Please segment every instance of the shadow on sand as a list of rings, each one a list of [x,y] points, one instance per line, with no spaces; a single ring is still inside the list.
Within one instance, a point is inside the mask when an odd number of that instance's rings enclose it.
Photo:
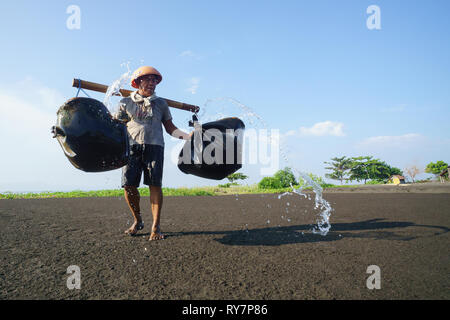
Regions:
[[[382,219],[373,219],[359,222],[347,223],[339,223],[333,224],[329,233],[325,236],[311,232],[313,225],[301,225],[274,227],[244,230],[220,231],[199,231],[170,233],[166,234],[167,238],[174,237],[192,235],[223,235],[223,237],[213,239],[225,245],[254,246],[277,246],[287,244],[336,241],[345,238],[369,238],[377,240],[387,240],[408,241],[429,236],[435,236],[447,233],[449,229],[443,226],[421,225],[409,222],[387,222]],[[416,227],[429,229],[425,232],[417,231],[404,233],[403,228]]]

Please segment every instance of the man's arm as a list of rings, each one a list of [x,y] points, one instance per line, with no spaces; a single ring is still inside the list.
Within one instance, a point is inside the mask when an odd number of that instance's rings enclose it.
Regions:
[[[163,124],[167,133],[172,136],[176,138],[185,140],[189,140],[192,135],[193,131],[189,134],[186,133],[176,127],[173,123],[171,119],[167,120],[168,121],[163,122]]]

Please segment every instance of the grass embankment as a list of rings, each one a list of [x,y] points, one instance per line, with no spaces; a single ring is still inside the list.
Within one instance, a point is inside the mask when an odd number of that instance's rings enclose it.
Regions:
[[[164,196],[214,196],[223,195],[246,194],[279,193],[287,192],[292,190],[291,188],[273,189],[261,189],[256,185],[244,186],[238,185],[240,186],[221,187],[217,186],[213,186],[193,188],[163,188],[163,192]],[[16,193],[8,192],[0,193],[0,199],[31,199],[54,198],[73,198],[96,197],[123,197],[123,189],[115,189],[113,190],[83,191],[59,192],[24,193]],[[146,188],[139,188],[141,196],[149,196],[149,189],[145,187]],[[309,187],[302,190],[309,190],[313,189]],[[326,185],[327,188],[335,186],[332,185]]]

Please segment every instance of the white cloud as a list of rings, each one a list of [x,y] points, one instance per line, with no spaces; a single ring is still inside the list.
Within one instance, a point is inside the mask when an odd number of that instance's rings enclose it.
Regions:
[[[188,80],[189,89],[188,87],[186,90],[192,94],[196,94],[199,86],[200,78],[196,77],[193,77]]]
[[[186,56],[190,57],[194,55],[192,51],[190,50],[187,50],[183,51],[180,55],[181,57],[185,57]]]
[[[52,138],[51,127],[56,121],[56,111],[61,101],[53,107],[53,112],[50,111],[50,106],[46,104],[54,99],[56,92],[39,87],[34,84],[20,94],[14,93],[14,89],[9,90],[0,89],[0,134],[2,138],[2,149],[5,154],[0,160],[0,166],[4,169],[0,183],[0,191],[27,191],[40,189],[45,190],[53,178],[52,172],[58,171],[55,161],[62,159],[62,151],[59,159],[57,142]],[[41,95],[37,92],[42,88]],[[23,87],[23,82],[18,87]],[[47,95],[50,91],[53,94]]]
[[[343,129],[344,124],[339,122],[325,121],[323,122],[319,122],[315,124],[311,127],[309,128],[305,127],[301,127],[299,130],[300,135],[303,136],[345,136]],[[292,132],[287,132],[290,133],[292,136]]]
[[[412,147],[424,141],[426,139],[422,135],[415,133],[406,134],[397,136],[380,136],[370,137],[365,139],[357,144],[357,146],[364,147],[381,147],[385,148],[390,147],[394,147],[398,148],[405,147]]]
[[[56,139],[52,139],[51,128],[57,121],[56,112],[66,99],[55,89],[46,87],[29,77],[26,79],[11,86],[5,85],[0,85],[0,134],[2,138],[2,157],[0,157],[0,166],[3,170],[0,181],[0,192],[8,191],[19,192],[54,190],[74,190],[79,189],[90,190],[120,187],[120,171],[115,171],[92,174],[81,171],[73,167],[66,158]]]
[[[42,101],[43,106],[48,110],[54,110],[55,106],[60,106],[66,99],[57,91],[53,89],[45,87],[42,87],[37,90],[37,94],[38,94]]]
[[[58,105],[54,106],[55,110],[53,113],[46,110],[43,105],[42,100],[47,102],[54,97],[41,97],[41,101],[36,99],[36,104],[32,104],[19,97],[10,95],[6,92],[0,91],[0,113],[3,115],[0,117],[1,131],[17,134],[21,136],[31,134],[32,136],[44,132],[40,130],[50,131],[50,127],[56,121],[56,110]]]
[[[181,57],[185,57],[192,58],[199,60],[203,58],[202,57],[196,53],[191,50],[186,50],[182,52],[178,55]]]
[[[295,131],[297,130],[290,130],[284,134],[284,137],[295,136],[297,132]]]

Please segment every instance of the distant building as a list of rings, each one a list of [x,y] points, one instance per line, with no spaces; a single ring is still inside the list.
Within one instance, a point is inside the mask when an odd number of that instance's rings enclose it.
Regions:
[[[405,177],[404,177],[400,175],[394,175],[390,177],[388,183],[397,185],[401,184],[405,184],[406,183],[405,181]]]

